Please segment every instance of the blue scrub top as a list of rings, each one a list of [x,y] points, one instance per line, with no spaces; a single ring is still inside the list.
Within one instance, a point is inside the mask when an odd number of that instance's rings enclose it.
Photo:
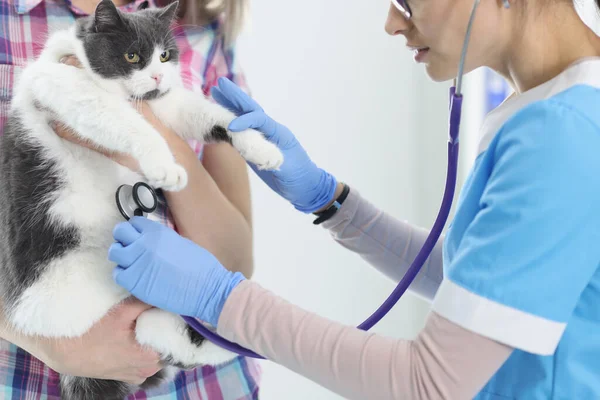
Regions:
[[[483,127],[479,156],[461,192],[457,210],[444,242],[444,280],[434,299],[434,310],[442,316],[470,330],[516,348],[512,355],[478,395],[476,399],[600,399],[600,59],[588,59],[575,64],[553,80],[520,95],[509,99],[487,117]]]

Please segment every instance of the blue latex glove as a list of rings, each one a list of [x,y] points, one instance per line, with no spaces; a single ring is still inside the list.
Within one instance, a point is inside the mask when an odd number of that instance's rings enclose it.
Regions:
[[[258,176],[274,191],[292,203],[300,212],[311,213],[324,207],[333,200],[337,184],[335,177],[315,165],[308,156],[306,152],[289,129],[270,118],[259,105],[237,86],[226,78],[220,78],[217,86],[211,88],[212,97],[220,104],[239,116],[229,124],[228,129],[233,132],[237,132],[252,128],[261,132],[270,141],[279,147],[284,156],[284,161],[279,170],[273,171],[258,170],[254,165],[250,165]]]
[[[130,221],[117,224],[112,234],[116,241],[109,249],[109,260],[117,264],[113,272],[115,281],[143,302],[181,315],[195,317],[216,326],[227,297],[238,284],[245,279],[241,273],[233,273],[225,269],[211,253],[167,227],[143,217],[133,217]]]

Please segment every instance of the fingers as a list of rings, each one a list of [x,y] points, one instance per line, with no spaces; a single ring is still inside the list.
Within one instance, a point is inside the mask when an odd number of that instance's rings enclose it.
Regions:
[[[69,55],[61,58],[59,61],[61,63],[79,68],[83,67],[78,58],[73,55]]]
[[[74,138],[75,134],[73,130],[69,127],[61,122],[57,121],[52,121],[50,124],[53,129],[57,135],[63,138],[67,139]]]
[[[119,265],[114,268],[112,273],[113,279],[118,285],[122,287],[129,292],[131,292],[135,285],[132,281],[131,277],[126,273],[127,269]]]
[[[216,102],[222,106],[237,114],[239,112],[238,111],[234,104],[231,102],[229,100],[220,90],[217,86],[213,86],[212,88],[211,86],[211,95]]]
[[[151,220],[145,217],[135,216],[128,221],[138,232],[143,233],[149,230],[155,230],[163,228],[163,225],[157,222]]]
[[[257,129],[259,130],[264,127],[267,121],[267,116],[263,112],[258,111],[245,114],[235,119],[229,124],[228,129],[233,132],[237,132],[242,131],[248,129]]]
[[[132,100],[131,103],[136,110],[149,122],[154,125],[155,124],[161,124],[149,105],[146,101],[140,101]]]
[[[76,144],[82,145],[86,147],[92,147],[91,143],[85,139],[78,136],[74,130],[68,126],[61,122],[57,121],[51,121],[50,125],[56,134],[60,137]]]
[[[233,132],[239,132],[248,129],[257,129],[271,142],[279,146],[281,141],[285,142],[289,140],[289,134],[286,136],[286,131],[278,128],[277,123],[270,118],[262,111],[255,111],[236,118],[229,124],[228,129]]]
[[[112,157],[112,153],[108,150],[105,149],[88,139],[82,137],[77,134],[73,129],[59,121],[51,121],[50,125],[54,131],[59,137],[75,144],[98,152],[108,157]]]
[[[222,77],[218,79],[218,87],[220,91],[230,102],[240,114],[256,111],[263,110],[256,102],[236,85],[227,78]]]
[[[128,246],[140,237],[141,237],[141,233],[128,222],[122,222],[117,224],[113,230],[113,236],[115,240],[121,243],[125,246]]]
[[[146,101],[140,100],[130,100],[130,103],[134,109],[144,117],[149,123],[153,125],[154,128],[160,131],[165,129],[165,127],[156,116],[153,112],[150,106]]]
[[[109,261],[113,262],[123,269],[129,268],[144,252],[143,246],[139,245],[136,243],[126,247],[121,244],[117,242],[112,244],[109,249],[108,256]]]

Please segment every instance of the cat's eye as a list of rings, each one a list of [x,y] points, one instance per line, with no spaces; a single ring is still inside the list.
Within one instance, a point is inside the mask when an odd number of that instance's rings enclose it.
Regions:
[[[125,53],[124,56],[127,62],[132,63],[138,63],[140,60],[140,58],[138,54],[131,52],[129,53]]]
[[[164,52],[160,55],[160,61],[163,62],[168,62],[171,57],[170,51],[168,50]]]

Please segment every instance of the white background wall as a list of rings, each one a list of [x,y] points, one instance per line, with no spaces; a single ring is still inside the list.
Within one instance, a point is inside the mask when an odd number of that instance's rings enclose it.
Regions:
[[[271,116],[290,127],[317,163],[354,187],[373,202],[397,217],[429,227],[435,218],[441,199],[446,170],[447,104],[449,85],[429,82],[422,67],[414,63],[402,37],[388,37],[382,29],[390,1],[304,0],[252,0],[252,28],[246,31],[239,45],[239,55],[254,96]],[[394,286],[359,258],[336,245],[321,228],[312,225],[313,218],[297,212],[252,175],[255,224],[256,281],[292,302],[321,315],[352,325],[358,324],[386,298]],[[274,363],[263,362],[264,377],[262,388],[262,400],[327,400],[341,398]],[[388,316],[374,330],[397,338],[412,338],[422,328],[429,305],[408,293]],[[482,109],[482,94],[475,90],[465,105],[463,121],[463,174],[470,166]],[[471,87],[480,86],[476,72],[470,79]]]
[[[403,39],[387,37],[383,29],[389,3],[385,0],[360,2],[336,0],[254,0],[252,7],[252,25],[240,42],[239,55],[254,96],[270,115],[290,127],[317,163],[354,187],[376,204],[400,218],[429,225],[435,217],[441,196],[445,173],[446,153],[447,85],[429,83],[420,66],[415,65]],[[253,176],[252,182],[255,222],[255,239],[256,281],[304,308],[347,324],[358,324],[382,302],[395,286],[360,259],[334,243],[323,229],[312,225],[312,217],[298,213]],[[262,400],[336,399],[340,397],[273,363],[263,362]],[[422,326],[428,309],[427,304],[408,294],[393,312],[374,329],[394,337],[412,338]]]

